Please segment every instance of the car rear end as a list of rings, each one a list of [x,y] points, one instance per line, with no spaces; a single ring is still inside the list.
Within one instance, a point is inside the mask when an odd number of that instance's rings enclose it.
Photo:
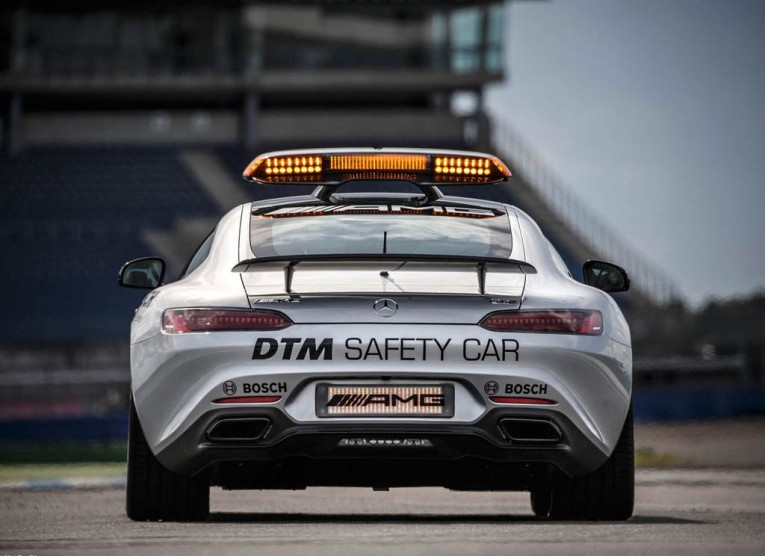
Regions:
[[[132,350],[135,411],[145,442],[163,469],[177,477],[190,477],[227,488],[304,488],[310,486],[365,486],[380,489],[401,486],[443,486],[454,489],[529,490],[536,494],[538,515],[565,516],[572,477],[589,477],[607,467],[624,439],[631,399],[631,351],[623,317],[609,296],[574,281],[558,266],[546,240],[527,216],[507,205],[446,197],[432,200],[425,196],[385,194],[315,196],[248,204],[221,220],[208,258],[188,278],[162,288],[134,321]],[[625,503],[617,513],[598,510],[596,518],[628,516]],[[161,323],[158,331],[146,322]]]
[[[563,310],[552,300],[548,311],[519,311],[532,265],[481,262],[486,256],[500,254],[509,260],[524,251],[517,214],[510,207],[474,207],[470,216],[410,210],[393,199],[383,209],[359,203],[335,205],[335,211],[269,208],[253,207],[247,239],[258,258],[236,266],[250,309],[168,307],[163,312],[163,332],[134,347],[137,357],[156,369],[135,393],[146,433],[160,460],[169,468],[187,475],[214,468],[218,482],[227,487],[299,488],[315,484],[390,486],[436,484],[457,488],[522,488],[549,464],[569,474],[584,474],[603,464],[620,431],[612,416],[625,413],[628,387],[618,368],[630,351],[603,334],[602,310]],[[383,251],[391,260],[374,260],[372,250]],[[371,260],[342,260],[363,253]],[[412,257],[412,244],[425,251]],[[489,465],[496,473],[475,472]],[[430,258],[454,256],[455,260],[434,260]]]

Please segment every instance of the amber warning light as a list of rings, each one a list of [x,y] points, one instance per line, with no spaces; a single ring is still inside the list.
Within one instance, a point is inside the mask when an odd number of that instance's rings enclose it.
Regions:
[[[337,185],[354,180],[385,180],[408,181],[421,185],[467,185],[495,183],[506,180],[511,174],[506,165],[496,157],[488,154],[463,151],[434,151],[418,149],[327,149],[322,150],[284,151],[263,154],[255,158],[246,168],[243,174],[244,179],[260,183],[276,183],[298,185]]]

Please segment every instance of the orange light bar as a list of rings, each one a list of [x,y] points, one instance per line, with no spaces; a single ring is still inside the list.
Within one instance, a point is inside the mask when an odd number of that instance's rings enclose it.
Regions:
[[[299,185],[324,185],[335,186],[352,180],[386,180],[409,181],[421,186],[487,184],[506,180],[511,174],[503,162],[491,155],[459,151],[430,151],[422,149],[401,150],[371,149],[328,149],[320,150],[286,151],[264,154],[257,157],[248,165],[243,174],[243,178],[260,183],[279,183]]]
[[[428,159],[427,155],[383,154],[372,154],[368,155],[330,155],[330,169],[335,170],[371,170],[394,171],[427,171]]]

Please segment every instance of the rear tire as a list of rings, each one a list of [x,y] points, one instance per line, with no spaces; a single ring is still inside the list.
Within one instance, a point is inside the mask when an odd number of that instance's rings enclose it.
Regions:
[[[134,405],[131,399],[129,430],[126,512],[129,518],[136,521],[203,521],[209,516],[209,481],[205,474],[192,477],[184,476],[169,470],[160,463],[151,451],[143,433]]]
[[[634,504],[634,459],[633,416],[631,407],[613,453],[599,469],[587,475],[576,477],[568,477],[552,485],[549,513],[550,518],[558,520],[627,520],[632,516]]]
[[[531,505],[533,513],[537,517],[543,518],[548,516],[550,512],[552,501],[552,492],[550,486],[542,486],[540,487],[536,487],[530,491],[530,495]]]

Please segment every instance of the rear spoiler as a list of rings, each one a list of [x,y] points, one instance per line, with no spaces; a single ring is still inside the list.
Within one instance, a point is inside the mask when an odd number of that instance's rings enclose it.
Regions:
[[[252,265],[272,263],[287,263],[284,269],[285,277],[285,293],[291,293],[292,276],[295,266],[303,262],[372,262],[376,261],[385,262],[439,262],[470,263],[475,264],[478,273],[479,289],[481,294],[485,293],[485,281],[488,264],[510,265],[519,267],[524,274],[537,274],[536,268],[527,262],[513,259],[500,258],[450,255],[402,254],[356,254],[336,255],[313,254],[315,255],[281,256],[263,257],[248,259],[240,262],[232,268],[232,272],[244,272]]]

